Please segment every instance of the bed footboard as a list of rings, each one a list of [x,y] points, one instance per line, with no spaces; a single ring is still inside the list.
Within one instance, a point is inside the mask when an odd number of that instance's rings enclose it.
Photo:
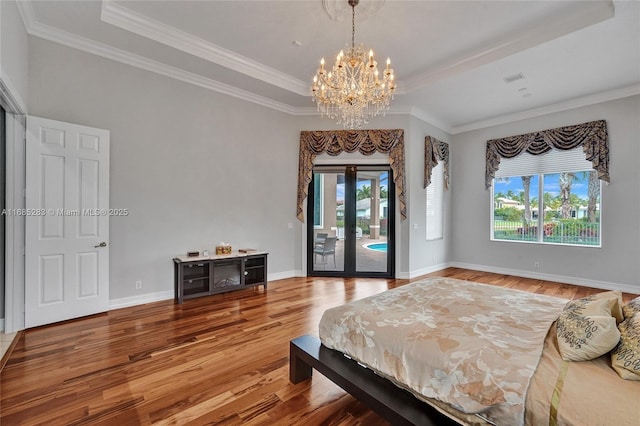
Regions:
[[[318,371],[361,402],[394,425],[402,425],[451,426],[460,425],[428,404],[415,398],[412,394],[396,386],[391,382],[377,375],[372,371],[347,358],[342,353],[324,347],[318,338],[309,335],[305,335],[290,341],[290,381],[295,384],[312,377],[312,368]]]

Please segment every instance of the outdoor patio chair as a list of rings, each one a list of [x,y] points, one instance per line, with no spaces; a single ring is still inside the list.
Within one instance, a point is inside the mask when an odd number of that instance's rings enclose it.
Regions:
[[[324,244],[320,245],[315,245],[314,250],[314,262],[317,255],[322,256],[322,263],[326,265],[326,258],[329,254],[333,256],[334,264],[334,268],[336,265],[335,251],[337,238],[335,237],[328,237],[324,240]]]
[[[317,233],[314,242],[314,248],[318,246],[323,246],[325,241],[328,236],[328,234],[326,233]]]

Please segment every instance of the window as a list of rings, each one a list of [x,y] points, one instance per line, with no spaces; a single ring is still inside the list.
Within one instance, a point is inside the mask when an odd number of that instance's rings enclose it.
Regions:
[[[437,166],[433,168],[431,176],[431,183],[426,189],[426,240],[443,239],[443,210],[444,204],[443,199],[444,195],[443,184],[444,163],[440,162]]]
[[[553,150],[545,154],[536,156],[526,153],[510,159],[502,159],[492,184],[492,240],[498,240],[601,247],[600,213],[601,209],[601,185],[596,172],[591,169],[591,163],[586,160],[581,148],[564,151]]]

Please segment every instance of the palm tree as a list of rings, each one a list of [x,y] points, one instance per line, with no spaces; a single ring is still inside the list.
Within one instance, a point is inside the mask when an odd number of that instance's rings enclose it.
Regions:
[[[560,196],[555,196],[551,193],[547,192],[543,192],[543,202],[542,206],[544,207],[545,211],[544,213],[541,212],[540,214],[544,214],[544,219],[547,220],[552,217],[557,217],[557,211],[560,207],[562,203]],[[547,213],[547,209],[552,210]]]
[[[598,181],[597,172],[593,170],[589,171],[583,171],[579,173],[575,176],[575,181],[582,181],[587,178],[588,184],[588,188],[587,193],[588,197],[587,204],[587,213],[588,221],[592,223],[597,221],[596,212],[599,195],[600,191],[600,186]]]
[[[560,198],[557,196],[554,197],[552,193],[546,192],[543,195],[543,202],[544,206],[554,210],[559,208],[561,204]]]
[[[382,186],[380,188],[380,198],[383,199],[387,199],[388,197],[388,192],[386,187]]]
[[[363,200],[361,199],[371,198],[371,187],[366,185],[363,185],[363,186],[357,189],[356,196],[357,200]]]
[[[596,216],[597,201],[599,197],[600,187],[598,179],[597,172],[593,170],[589,172],[588,181],[588,199],[587,210],[588,222],[595,223],[597,219]]]
[[[530,192],[530,188],[531,180],[533,176],[521,176],[524,191],[523,192],[524,215],[524,219],[527,223],[531,221],[531,211]]]
[[[571,194],[570,199],[570,203],[571,207],[577,211],[578,211],[580,207],[586,205],[586,200],[582,199],[577,195],[575,194]]]
[[[564,172],[559,174],[559,179],[558,181],[560,189],[561,209],[561,216],[564,220],[570,218],[571,206],[571,188],[575,174],[571,172]]]

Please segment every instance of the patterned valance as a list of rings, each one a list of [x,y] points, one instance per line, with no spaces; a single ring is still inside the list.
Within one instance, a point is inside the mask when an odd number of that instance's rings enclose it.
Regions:
[[[425,139],[425,159],[424,182],[424,188],[426,189],[431,182],[432,171],[438,164],[438,160],[443,161],[444,171],[443,170],[444,189],[449,190],[449,146],[447,143],[440,141],[433,137],[427,136]]]
[[[336,156],[343,152],[351,153],[357,151],[364,155],[371,155],[375,152],[388,153],[390,160],[390,165],[393,171],[397,197],[400,205],[401,220],[406,220],[405,166],[404,147],[404,131],[400,129],[393,129],[389,130],[344,130],[322,131],[302,131],[300,138],[299,164],[297,198],[297,218],[304,223],[303,202],[307,196],[308,186],[312,179],[313,164],[316,156],[325,152],[332,156]]]
[[[600,120],[581,124],[563,127],[503,138],[486,141],[486,161],[485,184],[487,189],[491,187],[491,183],[500,164],[500,158],[513,158],[525,151],[533,155],[540,155],[553,149],[566,150],[572,149],[581,145],[587,160],[591,161],[593,169],[597,171],[599,179],[609,182],[609,148],[606,121]]]

